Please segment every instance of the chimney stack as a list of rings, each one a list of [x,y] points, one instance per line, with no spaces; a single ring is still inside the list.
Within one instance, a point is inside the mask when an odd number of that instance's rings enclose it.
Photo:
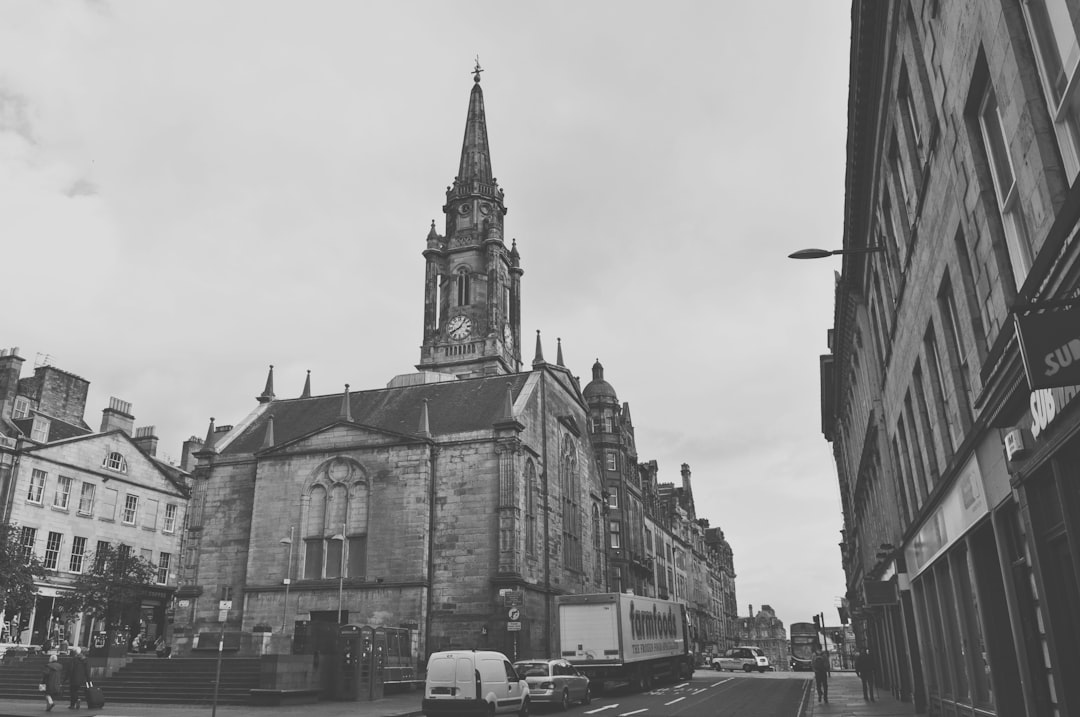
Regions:
[[[146,426],[135,429],[135,434],[134,441],[136,445],[152,457],[156,457],[156,450],[158,442],[158,438],[155,433],[155,426]]]
[[[180,468],[189,473],[193,470],[196,464],[197,460],[193,455],[203,449],[203,440],[193,435],[183,442]]]
[[[14,400],[17,395],[18,384],[21,373],[21,367],[24,360],[18,356],[18,346],[10,349],[0,349],[0,419],[11,419]]]
[[[109,407],[103,410],[103,414],[100,432],[105,433],[116,430],[120,430],[131,437],[134,425],[134,418],[131,412],[131,403],[111,396]]]

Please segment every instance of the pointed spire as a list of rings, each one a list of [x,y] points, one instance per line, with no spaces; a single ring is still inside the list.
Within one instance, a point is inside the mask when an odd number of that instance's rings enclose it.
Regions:
[[[513,408],[513,390],[512,383],[506,382],[506,389],[503,410],[502,420],[507,421],[513,421],[515,418]]]
[[[310,369],[308,369],[306,378],[302,393],[300,398],[310,398],[311,394]]]
[[[211,417],[205,441],[201,450],[203,452],[216,452],[215,442],[216,440],[215,421],[214,417]]]
[[[266,429],[262,449],[272,448],[275,444],[274,431],[274,418],[273,414],[269,414],[266,426]]]
[[[482,70],[477,62],[474,72],[474,84],[471,93],[457,181],[465,183],[477,181],[488,185],[493,185],[490,155],[482,90],[479,83]]]
[[[339,418],[343,419],[350,422],[352,421],[351,410],[351,404],[349,390],[349,384],[345,384],[345,386]]]
[[[537,330],[535,353],[533,363],[534,366],[544,363],[544,359],[542,349],[540,333],[540,330]]]
[[[267,403],[273,401],[275,397],[273,387],[273,365],[270,365],[265,387],[263,393],[256,398],[259,403]]]
[[[418,434],[425,437],[431,437],[429,418],[429,399],[425,398],[422,404],[418,430]]]
[[[512,241],[512,246],[509,255],[510,259],[510,263],[512,267],[520,267],[520,255],[517,248],[516,243],[516,237]]]
[[[427,238],[429,242],[433,240],[438,240],[438,234],[436,230],[436,223],[434,219],[432,219],[430,229]]]
[[[557,358],[556,362],[559,367],[565,367],[561,343],[561,338],[557,338]]]

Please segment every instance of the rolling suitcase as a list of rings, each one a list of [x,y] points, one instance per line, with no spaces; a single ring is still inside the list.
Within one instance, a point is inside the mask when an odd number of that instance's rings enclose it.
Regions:
[[[93,684],[92,682],[88,682],[86,694],[87,707],[91,709],[97,709],[103,707],[105,704],[105,700],[101,689]]]

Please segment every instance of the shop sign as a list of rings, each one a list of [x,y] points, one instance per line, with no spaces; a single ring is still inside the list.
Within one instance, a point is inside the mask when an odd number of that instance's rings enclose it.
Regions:
[[[905,550],[907,565],[911,575],[917,575],[943,551],[959,538],[967,529],[988,512],[982,476],[974,454],[968,460],[938,507],[926,520]]]
[[[1015,315],[1015,327],[1021,349],[1021,353],[1030,389],[1034,390],[1068,386],[1080,384],[1080,305],[1063,309]]]
[[[1033,438],[1037,438],[1041,432],[1049,426],[1080,391],[1080,386],[1070,385],[1071,386],[1033,391],[1030,397],[1030,406],[1032,418],[1031,431]]]
[[[872,581],[868,580],[863,582],[864,594],[864,604],[868,606],[884,606],[896,604],[898,601],[897,586],[896,582],[892,580],[884,581]]]

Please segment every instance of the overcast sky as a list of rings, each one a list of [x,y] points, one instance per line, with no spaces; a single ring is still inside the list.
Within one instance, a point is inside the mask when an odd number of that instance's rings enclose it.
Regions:
[[[315,394],[382,387],[393,376],[415,370],[422,336],[425,238],[433,218],[443,233],[442,202],[457,170],[475,57],[479,55],[494,175],[506,194],[506,239],[517,238],[523,271],[522,332],[527,366],[538,328],[550,361],[561,337],[566,364],[586,384],[595,359],[633,415],[640,460],[658,460],[662,481],[679,483],[681,463],[690,464],[698,516],[723,529],[734,550],[740,616],[769,603],[787,626],[822,611],[831,625],[845,585],[838,546],[842,521],[831,448],[821,435],[818,356],[826,352],[837,258],[800,263],[786,258],[795,249],[841,245],[850,15],[846,0],[763,2],[371,2],[191,1],[64,2],[0,0],[0,347],[20,347],[26,377],[43,360],[91,381],[87,420],[95,430],[111,395],[132,403],[137,426],[156,425],[160,453],[178,460],[183,439],[204,435],[211,415],[221,424],[238,423],[255,405],[272,363],[278,397],[298,397],[309,368]]]

